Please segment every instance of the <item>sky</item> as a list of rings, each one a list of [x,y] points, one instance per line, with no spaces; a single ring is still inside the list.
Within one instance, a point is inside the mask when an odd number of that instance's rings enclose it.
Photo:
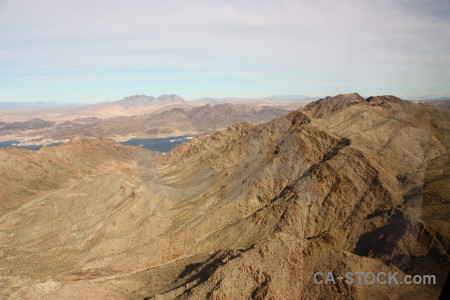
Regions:
[[[135,94],[153,95],[176,94],[189,100],[205,97],[243,97],[256,98],[274,95],[299,94],[319,97],[344,93],[357,92],[364,96],[377,95],[394,95],[407,99],[450,97],[450,0],[388,0],[366,1],[350,0],[328,1],[260,0],[178,0],[129,0],[125,1],[111,0],[0,0],[0,102],[58,101],[87,103],[116,100]]]

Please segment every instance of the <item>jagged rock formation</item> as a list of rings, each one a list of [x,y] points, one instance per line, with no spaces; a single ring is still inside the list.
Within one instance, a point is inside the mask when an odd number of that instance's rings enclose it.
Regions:
[[[415,297],[436,297],[449,269],[450,165],[449,157],[450,127],[449,109],[411,103],[392,96],[362,98],[357,93],[324,98],[288,115],[258,126],[247,123],[238,123],[221,132],[196,138],[177,147],[165,155],[138,148],[121,146],[109,140],[78,140],[65,145],[33,152],[16,149],[1,149],[0,176],[5,179],[1,192],[0,238],[4,247],[0,255],[1,284],[5,287],[0,295],[14,299],[33,298],[198,299],[309,299]],[[340,275],[346,272],[398,272],[402,274],[435,274],[439,282],[437,286],[385,285],[349,285],[340,279],[336,285],[318,285],[313,283],[313,274],[318,271]],[[16,199],[13,195],[22,190],[27,190]]]

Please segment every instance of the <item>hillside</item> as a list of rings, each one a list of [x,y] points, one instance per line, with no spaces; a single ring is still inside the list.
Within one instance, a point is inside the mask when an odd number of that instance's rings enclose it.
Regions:
[[[123,146],[109,139],[74,140],[65,145],[33,151],[12,148],[0,149],[1,204],[0,209],[0,240],[4,246],[0,251],[0,297],[14,299],[35,298],[58,299],[327,299],[437,298],[450,266],[450,156],[450,109],[413,103],[391,96],[361,97],[357,93],[319,99],[302,109],[263,124],[237,123],[222,131],[185,142],[165,155],[135,147]],[[341,280],[333,285],[318,285],[313,283],[313,274],[319,271],[340,275],[346,272],[397,272],[401,274],[435,274],[438,285],[350,285]],[[216,113],[213,105],[187,112],[177,109],[167,111],[168,117],[157,115],[164,120],[205,120],[205,116],[232,122],[233,106],[224,106]]]

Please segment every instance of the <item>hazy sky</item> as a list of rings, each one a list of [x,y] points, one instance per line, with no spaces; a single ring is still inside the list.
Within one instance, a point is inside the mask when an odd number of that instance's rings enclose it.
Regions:
[[[353,1],[213,0],[209,1],[79,0],[0,0],[0,101],[70,101],[93,102],[119,99],[134,94],[160,95],[166,93],[175,93],[189,100],[204,97],[257,97],[274,95],[299,94],[322,96],[358,91],[362,96],[391,94],[406,98],[450,96],[450,1],[402,0]]]

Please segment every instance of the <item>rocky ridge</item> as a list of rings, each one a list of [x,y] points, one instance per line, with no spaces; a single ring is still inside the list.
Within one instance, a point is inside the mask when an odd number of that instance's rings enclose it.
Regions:
[[[449,147],[450,126],[449,109],[412,103],[390,96],[362,98],[356,93],[322,99],[286,116],[257,126],[247,123],[237,123],[225,130],[208,136],[200,136],[177,147],[165,155],[145,150],[122,146],[108,140],[81,140],[62,146],[40,150],[31,159],[27,150],[0,149],[2,177],[8,171],[12,177],[2,189],[13,196],[16,176],[24,176],[24,169],[9,171],[11,162],[38,161],[35,169],[55,169],[43,157],[66,157],[71,160],[57,162],[71,169],[79,169],[76,180],[40,188],[39,197],[30,196],[19,205],[9,206],[0,217],[0,236],[5,247],[1,255],[3,295],[11,298],[44,297],[57,299],[63,297],[81,298],[230,299],[307,299],[417,297],[436,297],[449,269],[450,172]],[[316,285],[312,279],[316,271],[340,274],[347,272],[398,272],[402,274],[437,274],[437,286],[349,285],[341,280],[334,285]],[[55,177],[41,176],[35,182],[59,182]],[[9,196],[8,201],[18,201]]]

